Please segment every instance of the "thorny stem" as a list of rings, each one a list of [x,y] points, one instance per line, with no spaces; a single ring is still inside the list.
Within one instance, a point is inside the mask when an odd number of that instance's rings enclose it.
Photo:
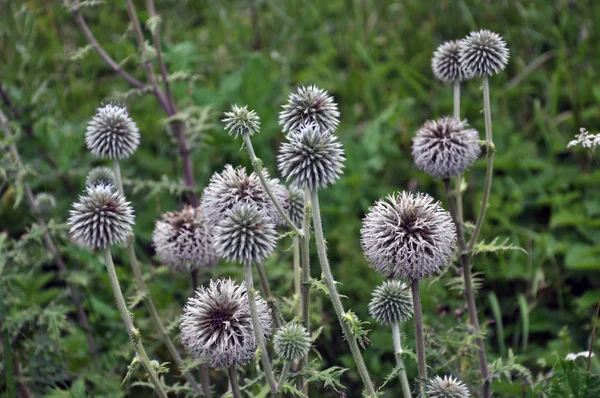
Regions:
[[[425,397],[425,381],[427,377],[426,357],[425,350],[424,335],[422,313],[422,309],[419,288],[419,280],[411,280],[411,287],[413,299],[414,313],[414,319],[416,343],[416,347],[418,363],[419,385],[420,397]]]
[[[309,335],[311,335],[310,324],[310,289],[311,285],[310,262],[310,238],[311,234],[310,227],[310,216],[311,212],[310,197],[309,191],[305,189],[304,196],[304,201],[305,205],[302,230],[304,236],[301,240],[301,265],[302,269],[301,282],[301,297],[302,321]],[[304,394],[308,394],[308,384],[304,384],[304,377],[301,373],[298,379],[298,388],[303,390]],[[300,360],[298,368],[300,371],[308,361],[308,352],[306,357]]]
[[[283,385],[286,381],[288,377],[292,362],[286,361],[283,366],[281,374],[279,380],[278,384],[279,386]]]
[[[127,238],[127,248],[130,260],[130,265],[136,281],[139,291],[158,330],[160,336],[174,360],[179,369],[183,372],[186,366],[165,328],[145,282],[143,276],[134,248],[134,243],[135,237],[133,233]],[[113,162],[115,177],[115,182],[120,193],[125,196],[124,192],[119,161],[115,158]],[[199,394],[202,390],[191,374],[186,371],[183,374],[194,391]],[[210,386],[202,384],[204,396],[210,398]]]
[[[598,319],[600,311],[600,300],[599,300],[597,305],[595,317],[590,340],[589,351],[586,370],[589,372],[591,367],[591,361],[595,338]]]
[[[128,333],[136,351],[138,359],[149,376],[151,382],[154,386],[155,390],[161,398],[168,398],[155,371],[146,353],[142,343],[139,330],[135,328],[129,311],[123,297],[109,247],[104,249],[105,264],[110,278],[111,285],[119,310]]]
[[[303,233],[291,220],[274,196],[271,189],[270,185],[266,179],[263,170],[262,161],[256,157],[250,138],[248,134],[242,134],[243,140],[247,149],[249,156],[251,162],[254,170],[258,175],[264,189],[273,203],[277,210],[288,225],[294,232],[297,235],[302,238],[303,237]]]
[[[267,276],[262,262],[256,262],[255,264],[257,269],[262,291],[271,311],[274,323],[275,328],[278,329],[282,326],[282,316],[279,310],[276,299],[272,294]]]
[[[63,260],[47,227],[45,220],[41,217],[32,191],[30,185],[24,181],[25,196],[29,206],[33,213],[37,215],[36,220],[43,232],[43,237],[46,248],[54,258],[61,277],[65,279],[68,293],[75,305],[78,320],[85,334],[92,358],[96,368],[99,369],[100,365],[98,359],[98,354],[96,345],[92,335],[92,330],[86,313],[85,312],[77,290],[66,278],[68,271],[66,265]],[[0,124],[8,140],[12,139],[12,134],[7,122],[6,116],[0,108]],[[9,146],[15,161],[21,170],[25,168],[16,145],[13,141]]]
[[[411,389],[409,385],[404,362],[402,356],[403,352],[401,344],[401,336],[398,321],[391,324],[393,340],[395,354],[397,363],[397,367],[400,367],[399,373],[399,377],[401,384],[404,396],[404,398],[412,398],[411,393]]]
[[[299,318],[303,317],[302,316],[302,302],[301,298],[302,272],[300,261],[300,244],[299,240],[297,236],[293,236],[292,240],[293,254],[293,262],[294,284],[294,293],[295,297],[298,301],[297,304],[296,313]]]
[[[228,368],[228,374],[233,398],[242,398],[242,397],[238,381],[237,372],[236,367],[232,366]]]
[[[244,262],[244,273],[248,302],[252,320],[254,332],[257,343],[257,345],[261,352],[261,358],[264,374],[270,388],[272,395],[277,396],[278,387],[273,372],[265,340],[256,305],[251,262]]]
[[[314,232],[317,249],[322,272],[329,291],[329,295],[339,321],[342,327],[345,337],[355,361],[359,373],[363,382],[368,397],[374,397],[376,393],[355,337],[348,323],[344,320],[345,312],[339,295],[336,288],[336,283],[332,274],[327,257],[325,240],[323,234],[318,195],[317,190],[311,190],[311,202]]]

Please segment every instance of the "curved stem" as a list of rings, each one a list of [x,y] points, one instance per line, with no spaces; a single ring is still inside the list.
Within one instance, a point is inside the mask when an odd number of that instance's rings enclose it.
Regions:
[[[228,374],[233,398],[242,398],[242,397],[238,381],[237,372],[236,367],[232,366],[228,368]]]
[[[401,336],[398,321],[391,324],[393,340],[395,354],[397,363],[397,367],[400,367],[399,373],[399,377],[401,384],[404,398],[412,398],[411,394],[411,390],[409,384],[407,376],[404,362],[402,356],[403,352],[401,344]]]
[[[273,194],[270,186],[264,174],[263,169],[262,161],[256,157],[250,138],[248,134],[243,134],[242,136],[248,152],[250,160],[252,164],[254,170],[258,175],[263,187],[279,213],[288,225],[294,232],[294,233],[300,237],[303,237],[303,233],[291,220],[287,214],[283,209],[280,204],[276,199]]]
[[[129,311],[125,303],[121,290],[109,247],[104,250],[105,263],[110,280],[112,289],[117,303],[118,308],[128,333],[136,351],[138,359],[147,373],[158,395],[162,398],[168,398],[153,367],[152,366],[143,346],[139,330],[135,328]]]
[[[252,320],[254,332],[258,347],[261,351],[261,358],[264,374],[265,372],[265,377],[270,387],[272,395],[277,395],[277,391],[278,389],[276,380],[275,380],[265,341],[263,331],[260,322],[256,305],[252,271],[252,267],[250,263],[244,263],[244,273],[248,302]]]
[[[311,191],[311,203],[315,238],[320,264],[334,309],[341,325],[347,342],[353,356],[368,396],[375,396],[375,390],[361,354],[359,347],[350,327],[344,319],[345,313],[341,300],[336,288],[335,281],[330,268],[326,252],[326,247],[323,234],[321,218],[317,190]]]
[[[310,324],[310,290],[311,284],[310,261],[310,216],[311,212],[310,195],[307,189],[305,190],[304,197],[305,208],[304,213],[302,230],[304,235],[301,239],[301,264],[302,268],[301,283],[301,298],[302,318],[303,324],[309,335],[311,335]],[[305,384],[305,378],[301,373],[298,378],[298,388],[308,395],[308,384]],[[308,355],[299,362],[298,370],[302,370],[308,359]]]
[[[274,296],[272,295],[268,279],[264,268],[262,262],[257,262],[255,263],[258,273],[260,282],[264,297],[268,304],[271,311],[274,323],[275,328],[278,329],[282,326],[282,316],[278,307],[277,302]]]
[[[278,385],[280,386],[284,384],[287,380],[292,363],[287,361],[284,364],[279,380]]]
[[[414,311],[414,319],[416,343],[416,347],[418,363],[419,385],[420,397],[425,397],[425,381],[427,378],[426,355],[425,350],[424,335],[422,314],[422,310],[419,287],[419,280],[411,280],[411,287],[413,299]]]

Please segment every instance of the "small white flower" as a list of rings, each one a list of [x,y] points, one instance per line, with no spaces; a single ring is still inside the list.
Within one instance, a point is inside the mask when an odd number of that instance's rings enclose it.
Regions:
[[[583,352],[575,353],[570,353],[564,358],[569,361],[574,361],[579,358],[581,357],[586,358],[590,357],[590,352],[588,351],[581,351]],[[596,355],[593,353],[591,353],[591,357],[593,357]]]
[[[593,150],[600,144],[600,134],[590,134],[586,128],[582,127],[581,126],[579,134],[575,135],[575,139],[569,142],[566,148],[570,148],[575,146],[580,145],[584,148],[587,148]]]

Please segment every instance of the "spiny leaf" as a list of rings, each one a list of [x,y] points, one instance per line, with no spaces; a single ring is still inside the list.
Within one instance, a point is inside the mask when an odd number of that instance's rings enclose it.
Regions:
[[[498,236],[491,241],[492,242],[486,243],[484,239],[480,242],[474,245],[472,252],[473,255],[484,253],[497,253],[503,251],[520,251],[526,254],[528,254],[526,250],[520,247],[516,246],[512,243],[510,243],[508,238],[500,242]]]

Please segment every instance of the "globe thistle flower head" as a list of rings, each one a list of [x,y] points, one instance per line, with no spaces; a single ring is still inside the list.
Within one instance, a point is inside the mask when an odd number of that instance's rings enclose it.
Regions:
[[[86,178],[86,187],[93,187],[99,185],[112,186],[116,186],[116,180],[115,175],[113,170],[107,167],[94,167],[88,174]]]
[[[70,228],[70,233],[77,243],[94,250],[107,248],[111,245],[122,243],[131,232],[134,221],[133,209],[122,194],[105,185],[99,185],[92,187],[88,187],[85,195],[80,195],[79,201],[73,204],[68,221]]]
[[[340,114],[332,96],[326,91],[313,85],[299,87],[295,93],[290,93],[287,104],[283,105],[283,109],[279,114],[279,124],[282,126],[284,134],[295,131],[307,124],[315,124],[319,130],[324,131],[334,132],[339,124],[339,118]]]
[[[301,226],[303,222],[305,210],[304,192],[298,188],[294,186],[290,186],[286,191],[287,196],[284,209],[286,210],[287,214],[292,222],[297,226]]]
[[[439,272],[440,268],[447,264],[456,246],[456,230],[450,214],[443,209],[440,204],[427,194],[421,193],[411,193],[405,191],[398,194],[390,195],[378,201],[370,208],[368,213],[363,220],[363,225],[361,229],[361,242],[365,256],[370,262],[372,267],[385,277],[404,278],[415,280],[420,280]]]
[[[137,125],[129,115],[126,107],[110,103],[98,109],[96,113],[88,124],[85,136],[85,141],[88,148],[92,153],[103,158],[118,159],[123,159],[128,157],[138,148],[140,141],[140,134]]]
[[[304,125],[300,130],[289,133],[286,138],[288,140],[281,145],[278,157],[278,167],[283,177],[290,181],[299,188],[303,189],[307,188],[311,190],[321,189],[333,184],[338,180],[343,172],[344,151],[336,136],[328,132],[321,132],[315,124]]]
[[[237,285],[231,280],[222,278],[217,280],[211,280],[208,287],[201,287],[196,290],[194,297],[188,299],[180,323],[182,342],[185,348],[199,360],[206,360],[209,367],[216,369],[243,366],[250,362],[254,356],[257,346],[250,312],[245,284]],[[270,335],[272,321],[270,311],[265,301],[257,293],[255,297],[261,327],[265,337]]]
[[[56,206],[56,202],[55,197],[51,194],[43,192],[36,195],[35,200],[35,209],[36,213],[40,215],[47,216],[51,215],[53,211]]]
[[[395,280],[389,280],[384,282],[373,291],[372,298],[368,306],[369,312],[374,319],[381,324],[392,324],[401,321],[406,321],[413,317],[413,305],[412,294],[409,286],[401,281]]]
[[[491,76],[504,70],[509,60],[509,50],[506,43],[501,36],[488,30],[473,31],[459,43],[459,61],[463,68],[465,75],[469,78],[476,77]]]
[[[478,132],[474,129],[469,128],[466,120],[462,121],[451,117],[444,117],[440,119],[427,121],[417,132],[413,140],[412,154],[417,167],[436,178],[445,178],[462,174],[479,157],[481,150]]]
[[[220,222],[215,226],[214,233],[214,243],[217,254],[221,257],[229,261],[244,264],[263,261],[274,251],[278,239],[275,224],[271,223],[267,216],[253,205],[239,205],[228,211]]]
[[[285,325],[276,332],[274,339],[274,348],[277,355],[285,361],[293,362],[305,357],[309,352],[311,345],[311,339],[305,327],[298,323],[293,322]]]
[[[233,135],[236,139],[240,135],[245,135],[252,136],[260,130],[260,119],[254,110],[249,110],[247,106],[240,106],[233,104],[230,111],[224,113],[224,117],[222,120],[229,135]]]
[[[436,376],[427,381],[426,386],[426,395],[431,398],[469,398],[470,394],[468,389],[465,384],[456,379],[447,375],[443,377]]]
[[[431,61],[432,71],[437,79],[443,82],[462,82],[467,79],[459,61],[459,42],[455,41],[447,41],[439,46],[434,53]]]
[[[281,221],[281,217],[275,206],[264,189],[258,176],[254,171],[248,176],[244,167],[239,167],[234,169],[231,165],[226,165],[222,173],[214,173],[205,189],[204,188],[201,206],[205,216],[211,223],[215,224],[219,222],[227,211],[238,205],[254,205],[262,212],[266,214],[272,223],[279,224]],[[270,179],[265,171],[266,178],[270,185],[271,190],[276,199],[284,207],[286,198],[286,191],[284,186],[280,184],[278,179]]]
[[[213,244],[211,231],[200,207],[196,208],[189,206],[184,206],[183,210],[176,212],[168,212],[163,215],[161,220],[156,222],[152,238],[157,255],[163,263],[175,269],[181,270],[186,269],[192,270],[211,267],[215,264],[217,257]]]

